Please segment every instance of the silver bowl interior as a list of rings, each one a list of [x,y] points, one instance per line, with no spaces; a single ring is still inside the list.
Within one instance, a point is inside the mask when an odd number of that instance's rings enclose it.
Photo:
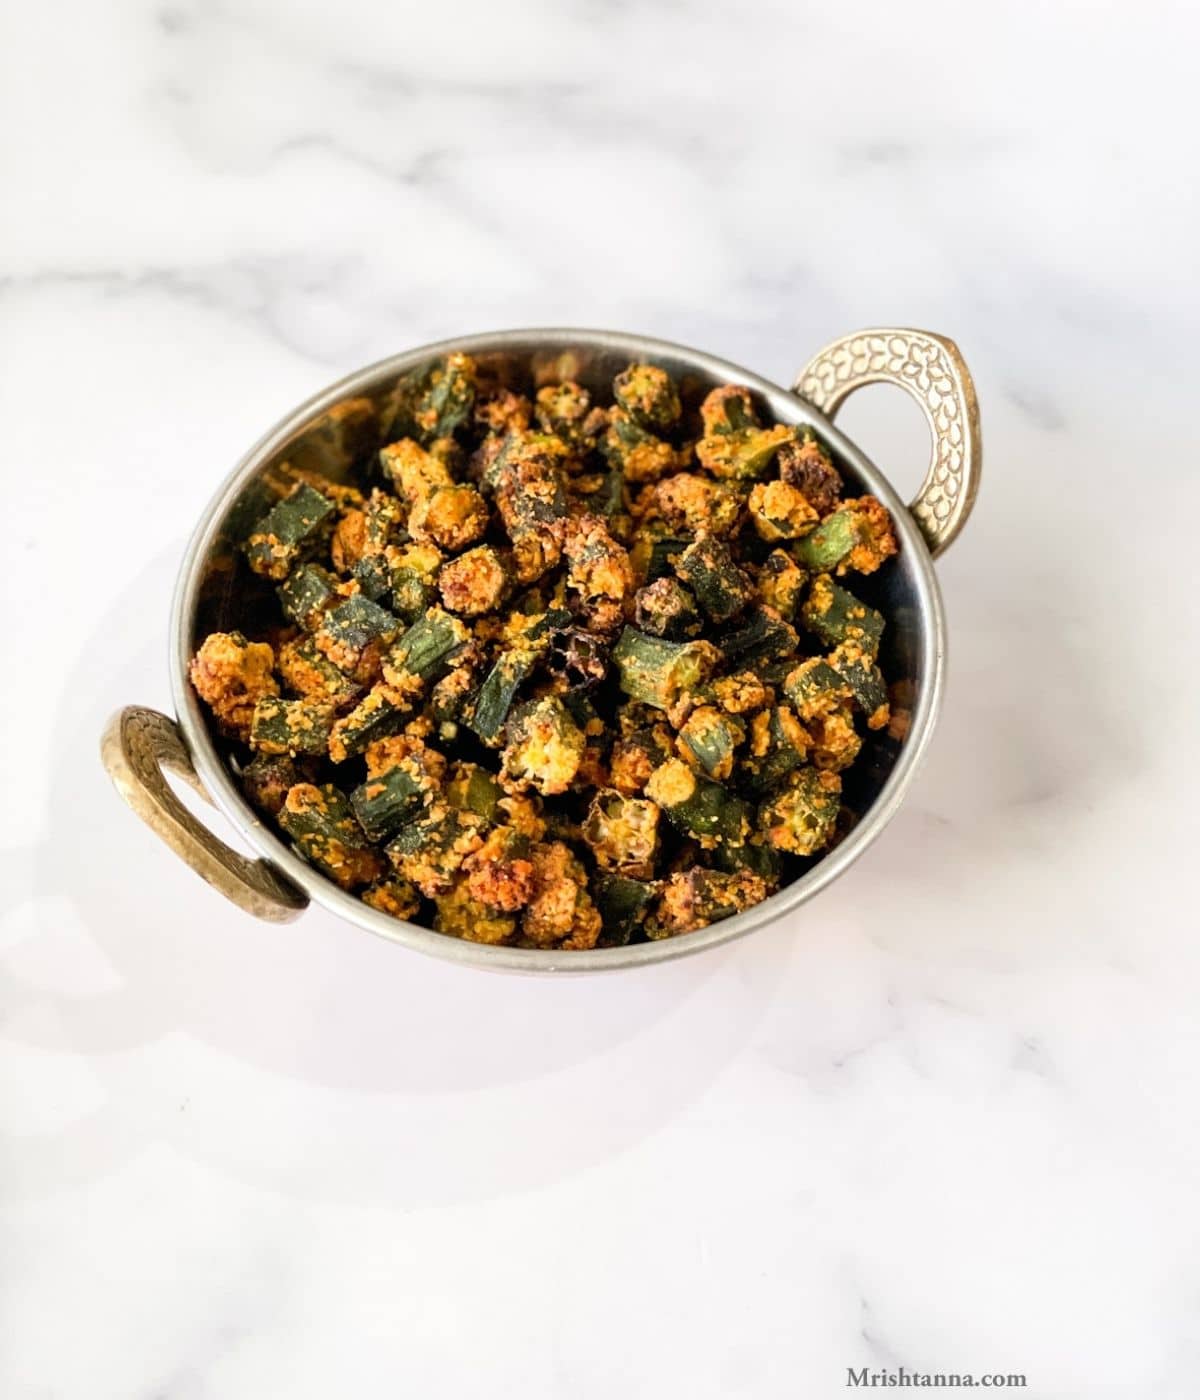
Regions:
[[[691,953],[737,938],[805,902],[842,872],[880,831],[895,810],[928,741],[939,705],[944,662],[944,634],[939,593],[928,550],[904,504],[874,465],[821,415],[797,396],[731,363],[671,343],[620,333],[553,329],[503,332],[456,339],[389,358],[344,379],[303,404],[257,443],[223,485],[199,524],[181,568],[173,609],[171,675],[177,714],[198,771],[219,806],[254,848],[322,905],[375,934],[444,958],[497,969],[582,972],[644,964]],[[189,658],[208,632],[239,627],[247,631],[278,617],[274,590],[249,571],[235,545],[275,499],[294,468],[313,468],[343,480],[379,445],[398,378],[453,348],[475,356],[484,374],[519,390],[568,376],[605,395],[614,375],[635,359],[647,359],[670,371],[679,385],[686,413],[694,415],[707,390],[720,383],[745,383],[774,421],[811,424],[833,452],[850,494],[875,493],[893,513],[901,546],[899,555],[871,578],[853,580],[853,590],[888,617],[880,663],[890,684],[899,683],[911,713],[906,736],[898,740],[883,731],[869,736],[857,764],[844,776],[844,801],[853,818],[842,842],[769,900],[730,919],[677,938],[619,948],[560,952],[476,945],[390,918],[343,891],[298,857],[246,802],[236,785],[229,748],[211,732],[186,676]]]

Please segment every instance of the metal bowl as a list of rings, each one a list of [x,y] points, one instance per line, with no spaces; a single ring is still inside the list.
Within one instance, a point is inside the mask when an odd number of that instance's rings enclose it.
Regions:
[[[802,370],[790,392],[730,362],[667,342],[614,332],[549,329],[484,334],[421,347],[361,369],[306,401],[263,437],[234,469],[203,514],[181,564],[170,623],[170,668],[177,720],[135,705],[115,714],[102,740],[102,757],[122,796],[165,841],[210,883],[246,911],[269,920],[293,920],[313,900],[353,924],[409,948],[480,968],[544,972],[587,972],[637,966],[695,953],[737,939],[805,904],[847,869],[882,831],[907,792],[932,735],[942,696],[946,645],[942,603],[932,561],[962,529],[973,502],[982,466],[978,416],[971,378],[953,342],[926,332],[889,329],[862,332],[829,345]],[[693,405],[715,384],[746,384],[779,423],[813,425],[828,445],[851,490],[876,494],[892,513],[900,546],[898,557],[854,588],[889,618],[881,662],[889,681],[904,683],[910,714],[904,737],[873,734],[846,778],[844,798],[855,822],[841,843],[771,898],[733,917],[686,935],[624,947],[566,952],[474,944],[389,917],[342,890],[295,854],[246,802],[187,682],[188,661],[205,634],[243,619],[256,584],[232,545],[270,500],[266,480],[286,463],[344,474],[363,441],[377,426],[400,376],[449,351],[466,351],[517,388],[565,374],[599,390],[632,360],[652,360],[676,377],[685,405]],[[877,467],[830,422],[846,395],[875,381],[898,384],[918,401],[930,424],[934,451],[928,476],[913,504],[906,506]],[[221,810],[262,859],[249,860],[227,846],[178,801],[162,770],[171,769]]]

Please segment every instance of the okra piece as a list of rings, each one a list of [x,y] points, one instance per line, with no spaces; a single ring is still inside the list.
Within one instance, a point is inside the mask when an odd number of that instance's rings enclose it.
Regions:
[[[474,486],[463,484],[452,484],[434,488],[415,503],[409,518],[408,528],[413,538],[420,541],[431,540],[447,552],[456,553],[475,543],[483,537],[488,527],[488,510],[483,498]]]
[[[613,382],[614,396],[619,407],[644,429],[657,432],[669,431],[677,425],[681,412],[681,404],[675,384],[668,373],[657,366],[636,362],[617,375]]]
[[[622,735],[614,744],[610,759],[610,781],[613,787],[627,796],[635,795],[643,790],[653,771],[673,755],[673,735],[665,725],[643,727]]]
[[[806,721],[811,717],[833,709],[849,697],[849,689],[845,680],[825,658],[815,657],[805,660],[789,673],[783,684],[784,693],[796,709],[801,719]]]
[[[204,641],[189,666],[189,678],[198,695],[210,708],[221,730],[242,739],[248,738],[255,705],[262,698],[277,695],[279,687],[272,673],[275,659],[272,647],[265,643],[249,642],[242,632],[212,633]]]
[[[749,871],[762,879],[770,892],[777,888],[783,875],[784,859],[780,852],[770,845],[752,839],[737,847],[718,847],[712,856],[717,868],[731,874],[743,870]]]
[[[739,720],[709,705],[702,705],[693,710],[680,730],[677,744],[681,755],[693,768],[698,768],[711,778],[722,781],[732,777],[737,747],[745,740],[745,729]]]
[[[516,930],[516,915],[489,907],[472,896],[468,882],[464,880],[453,886],[446,893],[436,897],[435,931],[471,942],[496,945],[509,942]]]
[[[475,403],[477,372],[475,363],[467,354],[455,353],[437,359],[404,377],[397,386],[395,411],[390,431],[391,436],[414,436],[425,445],[454,436],[470,419]]]
[[[656,884],[618,874],[599,874],[593,883],[595,902],[602,921],[602,930],[599,942],[601,946],[623,946],[629,943],[643,924],[647,911],[657,892]]]
[[[250,745],[257,752],[270,755],[323,754],[327,748],[334,712],[332,705],[304,700],[290,700],[277,697],[264,697],[256,703],[251,724]]]
[[[660,578],[672,576],[677,561],[691,543],[690,538],[673,535],[661,535],[642,533],[635,542],[630,552],[631,563],[636,577],[650,583]]]
[[[635,621],[642,631],[656,637],[678,640],[697,635],[702,628],[702,619],[694,597],[676,578],[662,576],[639,590],[635,596]]]
[[[390,568],[391,611],[408,625],[415,622],[436,599],[438,590],[438,576],[445,559],[441,552],[433,545],[425,542],[412,542],[389,551],[388,560]]]
[[[243,769],[241,775],[242,791],[255,808],[272,816],[277,816],[290,789],[304,779],[298,765],[291,757],[284,755],[270,755],[259,752]]]
[[[430,609],[404,632],[392,646],[384,661],[384,676],[391,684],[404,687],[414,679],[424,682],[431,681],[446,668],[453,658],[470,640],[470,632],[460,620],[442,609],[435,607]]]
[[[618,668],[620,689],[629,696],[664,711],[674,706],[682,694],[694,689],[710,676],[721,658],[720,652],[707,641],[672,642],[626,627],[613,650],[612,658]]]
[[[420,910],[421,894],[409,881],[397,876],[387,876],[368,887],[361,895],[362,900],[370,906],[394,918],[405,921],[412,920]]]
[[[759,567],[757,582],[758,596],[765,605],[771,607],[786,621],[794,622],[801,594],[808,575],[785,551],[778,549],[771,552]]]
[[[836,774],[805,766],[793,773],[785,788],[762,805],[759,810],[758,823],[766,842],[781,852],[802,856],[811,856],[826,846],[834,832],[840,803],[841,783]]]
[[[470,618],[498,610],[512,590],[513,572],[511,560],[491,545],[481,545],[452,560],[443,567],[438,578],[438,584],[443,604],[450,611]]]
[[[309,563],[296,567],[277,590],[283,612],[287,618],[308,632],[317,627],[325,610],[337,600],[336,579],[328,570],[318,565]]]
[[[754,595],[753,583],[735,562],[727,545],[714,537],[704,536],[688,547],[675,563],[675,572],[689,586],[707,615],[716,623],[727,622],[744,609]]]
[[[602,682],[607,676],[610,650],[607,640],[579,627],[563,627],[550,634],[544,658],[545,669],[553,676],[560,677],[568,688],[568,696],[578,696],[581,700],[586,690]]]
[[[748,390],[735,386],[724,386],[710,392],[701,407],[704,435],[696,446],[697,457],[702,466],[719,478],[742,480],[755,479],[762,476],[783,444],[791,439],[792,431],[783,425],[767,428],[760,427]]]
[[[836,508],[841,496],[842,481],[828,454],[818,441],[809,427],[794,429],[792,440],[781,447],[777,458],[781,481],[799,490],[819,516],[824,517]]]
[[[684,464],[683,460],[670,443],[643,428],[630,413],[619,407],[609,412],[607,429],[601,443],[601,450],[610,466],[621,471],[626,481],[632,484],[655,481]]]
[[[877,730],[888,723],[889,711],[886,685],[872,654],[855,641],[846,641],[836,648],[828,658],[831,668],[836,671],[847,687],[853,700],[867,717],[868,728]]]
[[[538,660],[538,653],[531,649],[514,647],[502,653],[483,682],[467,722],[470,728],[489,746],[497,746],[517,691],[532,671]]]
[[[328,536],[335,510],[334,503],[303,481],[284,500],[280,501],[258,521],[245,543],[245,552],[250,568],[264,577],[278,581],[284,580],[304,554],[313,553]]]
[[[503,790],[495,776],[477,764],[471,763],[457,764],[445,788],[446,801],[454,808],[472,813],[488,824],[496,822],[499,801],[503,795]]]
[[[388,859],[398,874],[416,886],[426,898],[435,898],[448,892],[467,858],[482,845],[479,820],[474,814],[435,800],[415,818],[402,827],[386,847]]]
[[[710,848],[720,844],[738,845],[748,835],[750,809],[746,803],[719,784],[696,773],[679,759],[670,759],[652,774],[646,786],[646,795],[662,809],[672,824],[685,834],[695,837],[703,847]]]
[[[819,515],[799,489],[779,480],[759,482],[752,489],[749,500],[749,508],[754,527],[760,538],[769,542],[797,539],[810,532],[819,522]]]
[[[330,662],[318,649],[312,637],[286,643],[280,649],[278,663],[279,674],[287,687],[306,700],[328,704],[340,709],[354,703],[363,694],[363,686]]]
[[[591,849],[599,867],[638,879],[647,879],[652,876],[659,845],[659,809],[654,802],[625,796],[613,789],[600,789],[593,798],[582,828],[583,839]]]
[[[876,655],[884,627],[884,619],[880,613],[864,604],[834,581],[828,573],[815,577],[802,609],[800,619],[805,628],[833,647],[844,642],[855,642],[872,658]]]
[[[563,793],[570,787],[582,759],[585,746],[585,736],[561,700],[552,695],[522,704],[513,711],[505,727],[505,745],[502,756],[504,777],[516,787],[531,786],[544,795]]]
[[[315,645],[338,668],[356,676],[361,667],[368,675],[377,673],[378,656],[400,629],[399,621],[389,612],[360,593],[353,595],[325,613],[319,628],[314,634]]]
[[[329,736],[329,755],[336,764],[363,753],[369,745],[379,739],[395,735],[404,725],[413,707],[413,700],[408,694],[382,682],[373,687],[359,704],[349,713],[334,723]]]
[[[558,384],[546,385],[539,389],[536,396],[535,412],[538,423],[543,432],[557,436],[575,452],[583,454],[593,450],[605,425],[607,416],[603,410],[592,409],[591,397],[587,389],[571,380]]]
[[[777,706],[753,716],[751,724],[749,752],[741,774],[745,789],[755,796],[761,796],[780,784],[793,771],[802,765],[808,756],[809,735],[790,707]]]
[[[379,853],[372,849],[344,794],[335,786],[300,783],[289,791],[278,817],[281,826],[303,856],[344,889],[371,883],[384,873],[385,864]]]
[[[848,701],[841,701],[831,708],[824,709],[804,721],[811,743],[809,758],[813,766],[822,771],[841,772],[854,762],[862,748],[862,739],[855,727],[853,712]]]
[[[833,572],[840,576],[851,569],[866,574],[873,572],[889,557],[897,552],[897,545],[888,513],[875,497],[865,496],[844,502],[839,509],[824,519],[814,531],[792,545],[797,562],[815,572]]]
[[[675,872],[663,883],[659,903],[646,922],[646,933],[649,938],[658,939],[680,935],[697,930],[761,902],[768,893],[766,882],[750,869],[743,869],[730,873],[701,866],[694,866],[686,871]]]
[[[350,793],[350,804],[359,823],[371,842],[382,843],[423,808],[432,791],[427,777],[417,765],[409,763],[394,766],[378,776],[370,777]]]
[[[741,625],[735,630],[721,635],[719,645],[730,664],[756,673],[762,664],[778,658],[795,655],[799,639],[795,629],[771,609],[759,605],[749,611]]]

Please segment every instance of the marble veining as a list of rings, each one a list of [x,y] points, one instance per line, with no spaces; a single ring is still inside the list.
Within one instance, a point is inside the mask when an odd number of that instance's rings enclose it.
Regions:
[[[6,491],[7,764],[0,933],[0,1394],[9,1400],[260,1400],[260,1396],[821,1397],[844,1393],[848,1368],[1024,1372],[1038,1400],[1186,1400],[1200,1376],[1200,1050],[1194,866],[1196,427],[1189,381],[1200,326],[1194,8],[1161,1],[1022,6],[598,0],[428,5],[277,0],[27,6],[4,44],[0,322]],[[850,874],[789,920],[713,954],[633,975],[583,980],[489,977],[413,957],[311,911],[288,929],[254,925],[206,889],[119,806],[95,755],[102,722],[121,703],[166,706],[167,601],[190,526],[233,461],[293,403],[369,359],[452,333],[538,323],[614,326],[694,343],[785,383],[821,344],[862,326],[921,325],[957,339],[977,377],[986,454],[984,489],[962,539],[939,564],[951,633],[947,705],[927,763],[899,817]],[[927,454],[914,410],[882,390],[850,401],[843,423],[903,489],[916,488]]]

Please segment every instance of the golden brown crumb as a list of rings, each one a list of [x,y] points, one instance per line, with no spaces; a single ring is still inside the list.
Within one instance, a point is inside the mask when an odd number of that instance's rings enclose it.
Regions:
[[[264,643],[250,643],[240,632],[209,634],[193,659],[189,669],[190,679],[199,696],[208,704],[222,730],[243,739],[248,738],[255,705],[260,698],[278,696],[279,687],[272,673],[275,658],[271,647]]]

